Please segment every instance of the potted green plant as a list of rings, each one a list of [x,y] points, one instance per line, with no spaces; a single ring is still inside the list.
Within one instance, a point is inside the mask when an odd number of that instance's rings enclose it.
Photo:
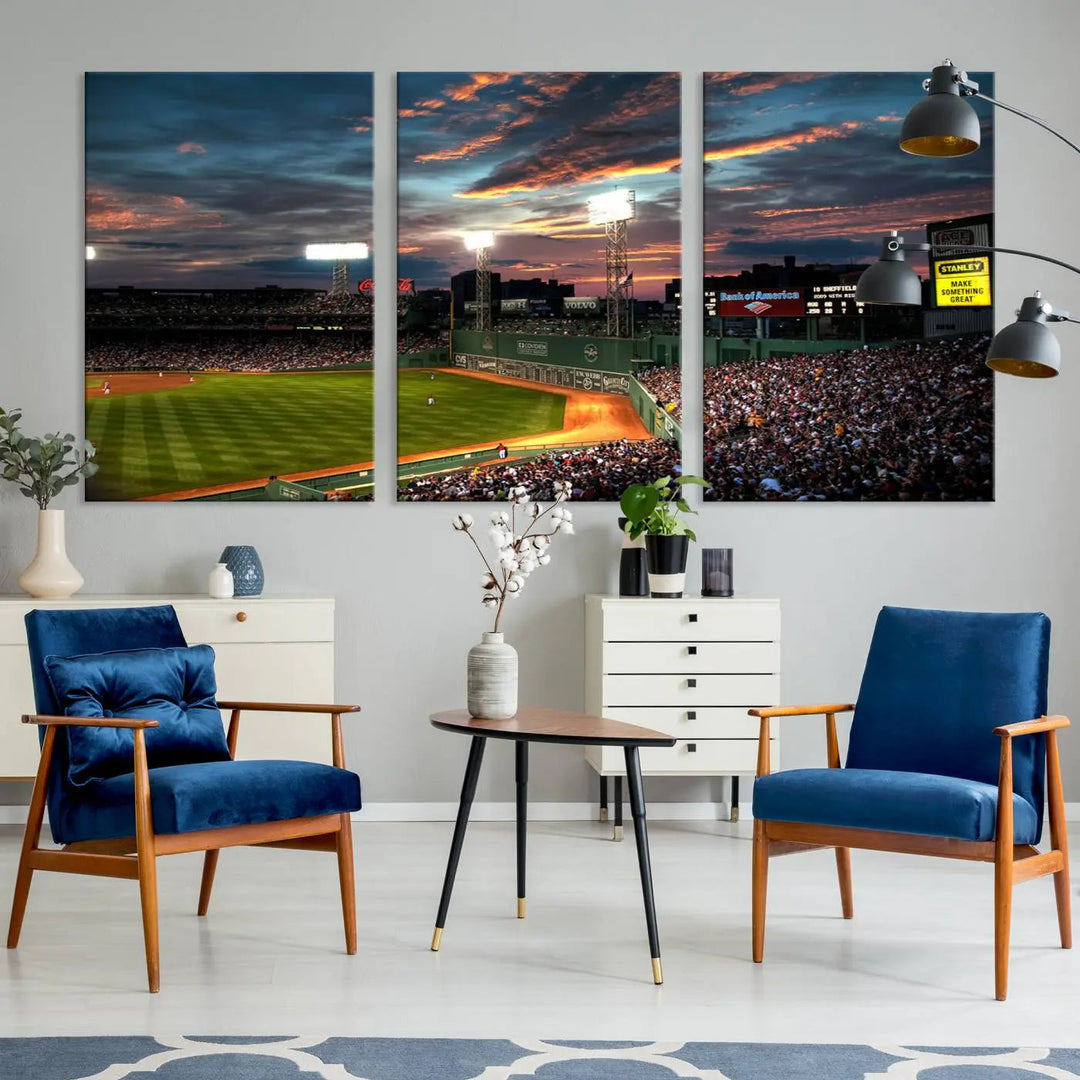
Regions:
[[[621,495],[620,506],[627,520],[625,529],[632,540],[644,534],[645,538],[651,596],[681,598],[684,590],[689,541],[697,539],[695,533],[688,526],[682,516],[696,513],[683,498],[682,488],[687,485],[707,486],[705,480],[699,476],[685,475],[674,478],[668,474],[648,485],[637,484],[629,486]]]
[[[7,412],[0,407],[0,478],[14,483],[24,495],[34,500],[38,507],[38,543],[34,559],[18,578],[18,585],[32,597],[46,599],[64,599],[75,593],[83,584],[83,577],[71,563],[66,554],[63,510],[50,508],[50,503],[65,487],[77,484],[80,478],[92,476],[99,468],[92,460],[96,449],[86,441],[79,450],[74,435],[54,433],[39,438],[25,435],[17,426],[22,414],[18,409]]]

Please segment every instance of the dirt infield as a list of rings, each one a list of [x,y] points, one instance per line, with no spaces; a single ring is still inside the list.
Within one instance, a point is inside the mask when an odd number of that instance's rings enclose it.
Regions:
[[[541,443],[552,445],[598,443],[619,440],[645,441],[652,438],[628,398],[621,395],[584,391],[481,372],[467,371],[456,368],[438,368],[440,372],[513,386],[533,388],[566,397],[564,423],[561,429],[501,440],[508,449]],[[492,448],[491,440],[483,443],[451,447],[399,457],[398,464],[405,464],[437,457],[468,453]]]
[[[177,388],[183,386],[193,385],[197,379],[187,373],[175,372],[167,372],[160,375],[150,372],[112,374],[106,373],[94,373],[87,377],[101,380],[102,386],[85,388],[87,398],[138,394]],[[110,385],[110,395],[104,394],[104,386],[106,382]]]

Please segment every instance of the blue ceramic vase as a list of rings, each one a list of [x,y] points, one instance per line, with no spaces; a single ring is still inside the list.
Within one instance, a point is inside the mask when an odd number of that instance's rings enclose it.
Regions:
[[[232,545],[224,548],[218,561],[224,563],[233,576],[235,597],[253,597],[261,595],[264,585],[264,574],[262,565],[256,549],[249,545]]]

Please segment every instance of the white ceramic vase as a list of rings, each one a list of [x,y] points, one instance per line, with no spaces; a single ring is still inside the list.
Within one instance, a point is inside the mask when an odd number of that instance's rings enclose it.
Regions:
[[[68,559],[65,546],[65,511],[56,509],[39,510],[38,523],[38,541],[35,557],[18,578],[18,586],[31,596],[38,599],[64,599],[76,593],[84,584],[84,578]]]
[[[515,649],[504,642],[503,633],[486,632],[482,634],[482,641],[469,650],[467,665],[467,708],[472,717],[489,719],[507,719],[517,713],[518,657]]]
[[[232,598],[234,594],[234,579],[225,562],[218,562],[209,575],[208,587],[209,597],[218,599]]]

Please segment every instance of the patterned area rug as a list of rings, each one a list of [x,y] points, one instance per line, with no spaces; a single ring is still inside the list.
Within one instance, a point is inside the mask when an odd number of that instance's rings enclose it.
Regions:
[[[158,1036],[0,1039],[0,1076],[7,1080],[297,1080],[516,1080],[528,1077],[550,1080],[883,1080],[1021,1080],[1040,1076],[1064,1080],[1080,1077],[1080,1049],[1014,1048],[943,1048],[851,1045],[505,1040]]]

